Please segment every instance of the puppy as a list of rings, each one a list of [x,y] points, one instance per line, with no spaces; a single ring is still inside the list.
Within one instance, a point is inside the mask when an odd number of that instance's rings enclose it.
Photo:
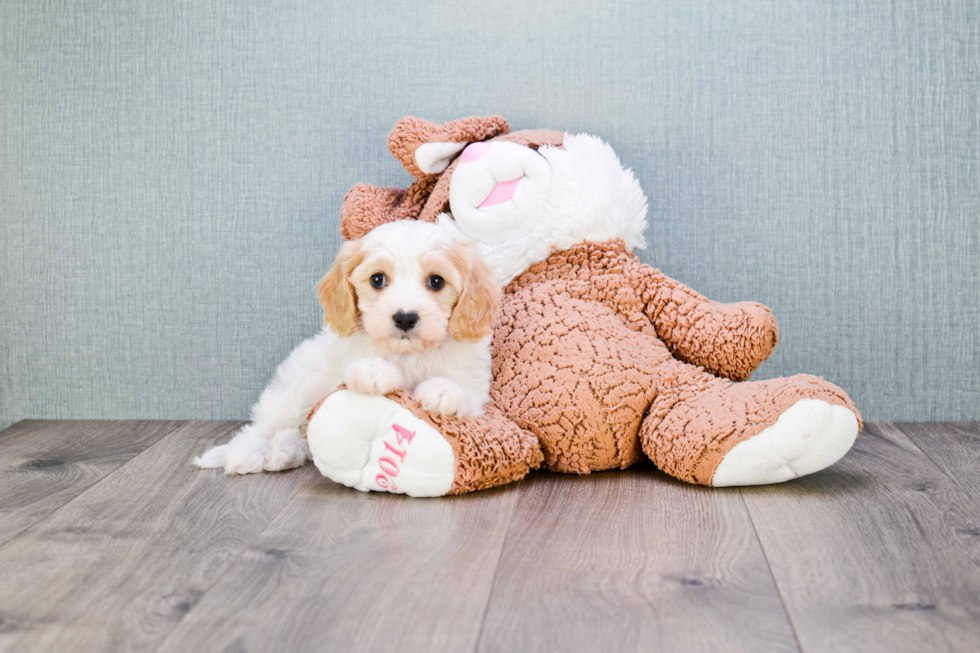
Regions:
[[[228,475],[283,470],[303,465],[310,457],[308,445],[300,430],[311,407],[342,383],[359,392],[380,396],[398,389],[409,390],[429,412],[460,417],[480,414],[489,397],[491,378],[490,344],[493,321],[500,306],[500,291],[490,270],[473,243],[461,241],[443,227],[413,220],[402,220],[377,227],[361,239],[346,243],[317,287],[327,326],[316,336],[301,343],[279,367],[274,378],[252,410],[252,422],[241,429],[229,443],[212,448],[192,462],[202,468],[223,467]]]

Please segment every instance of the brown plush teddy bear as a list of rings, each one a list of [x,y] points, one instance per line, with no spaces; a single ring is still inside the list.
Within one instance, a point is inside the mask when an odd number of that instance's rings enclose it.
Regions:
[[[459,419],[427,414],[406,392],[373,398],[344,389],[332,393],[310,413],[307,430],[313,460],[324,475],[357,489],[435,496],[472,491],[518,480],[537,467],[578,474],[629,466],[648,456],[662,471],[690,483],[719,486],[777,483],[818,471],[836,462],[850,449],[861,427],[860,415],[844,391],[820,378],[806,375],[755,382],[746,381],[777,343],[777,324],[766,307],[756,303],[717,304],[639,261],[631,252],[644,244],[647,202],[636,180],[607,144],[594,137],[541,130],[511,132],[505,119],[472,117],[439,125],[412,117],[401,119],[388,137],[389,150],[416,179],[407,190],[359,184],[348,193],[340,215],[344,238],[358,238],[374,227],[393,220],[410,219],[440,222],[476,242],[504,288],[503,305],[494,326],[492,399],[484,416]]]

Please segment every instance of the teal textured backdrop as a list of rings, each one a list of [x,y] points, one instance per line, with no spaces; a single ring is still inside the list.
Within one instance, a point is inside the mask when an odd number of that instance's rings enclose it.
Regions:
[[[0,4],[0,426],[25,418],[244,418],[277,363],[321,322],[313,287],[339,245],[337,213],[345,191],[358,181],[399,186],[410,181],[384,146],[387,132],[402,114],[442,121],[474,114],[500,113],[516,128],[543,127],[594,133],[608,140],[636,173],[651,201],[645,261],[717,300],[759,300],[773,309],[782,331],[779,346],[755,379],[805,371],[824,376],[845,388],[870,420],[975,420],[980,418],[980,24],[976,0],[885,2],[756,2],[694,1],[429,3],[194,0],[185,2],[7,1]]]

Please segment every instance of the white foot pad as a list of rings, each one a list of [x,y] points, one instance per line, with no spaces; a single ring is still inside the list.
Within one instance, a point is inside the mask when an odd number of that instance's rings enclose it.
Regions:
[[[349,389],[331,394],[308,424],[307,436],[314,463],[322,474],[334,481],[362,491],[383,491],[414,496],[444,496],[451,488],[455,473],[455,457],[451,446],[440,433],[397,403],[385,397],[367,396]]]
[[[845,407],[814,399],[805,399],[797,402],[780,415],[776,423],[732,448],[721,461],[712,480],[713,487],[740,486],[780,483],[822,470],[841,459],[854,443],[858,432],[858,424],[854,413]]]

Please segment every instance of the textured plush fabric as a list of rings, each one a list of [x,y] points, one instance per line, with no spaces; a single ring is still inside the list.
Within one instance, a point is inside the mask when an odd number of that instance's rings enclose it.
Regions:
[[[6,0],[0,4],[0,426],[25,418],[243,418],[289,349],[317,331],[322,315],[313,288],[339,247],[338,215],[344,195],[360,181],[404,189],[413,179],[388,152],[384,136],[407,113],[438,122],[469,115],[504,115],[514,130],[548,127],[595,134],[608,141],[636,175],[650,199],[648,247],[639,259],[717,301],[761,301],[779,318],[780,344],[752,379],[809,372],[832,379],[848,392],[869,420],[980,420],[980,46],[976,0],[764,2],[626,0],[622,2],[500,0],[491,12],[483,2],[282,1],[273,3],[208,0],[173,2]]]
[[[441,433],[451,445],[455,459],[455,470],[453,483],[448,493],[452,495],[487,489],[519,480],[532,470],[541,467],[543,456],[538,440],[534,435],[518,427],[494,406],[487,406],[485,416],[469,417],[463,420],[432,414],[424,410],[410,394],[403,391],[397,391],[387,396]],[[308,423],[325,402],[323,398],[307,414],[307,425],[303,426],[304,436]]]
[[[452,173],[461,159],[457,158],[450,165],[444,173],[439,177],[417,219],[435,222],[439,214],[449,210],[449,183]],[[560,146],[564,137],[564,133],[540,129],[533,130],[529,129],[495,137],[491,140],[511,142],[535,148],[544,144]]]
[[[471,117],[438,124],[414,117],[401,118],[388,136],[388,151],[417,179],[407,188],[379,188],[363,182],[359,183],[347,193],[340,211],[340,231],[346,241],[360,238],[372,228],[393,220],[412,219],[435,222],[439,214],[449,209],[449,180],[460,159],[455,158],[445,171],[437,175],[420,172],[415,162],[414,152],[422,142],[470,142],[492,140],[511,142],[534,148],[544,145],[561,145],[565,133],[546,130],[524,130],[511,134],[509,124],[499,116]]]
[[[679,368],[660,378],[660,393],[643,422],[640,434],[643,450],[663,471],[690,483],[709,484],[723,456],[739,443],[771,426],[783,412],[799,400],[816,399],[847,408],[857,416],[860,428],[861,417],[852,402],[840,388],[819,377],[802,374],[784,378],[763,381],[735,383]]]
[[[521,479],[530,471],[541,466],[543,457],[537,438],[520,428],[500,413],[496,407],[488,405],[485,416],[467,418],[463,420],[430,414],[404,392],[393,393],[392,398],[444,435],[453,449],[456,464],[454,482],[448,494],[453,495],[491,488]]]
[[[799,376],[756,383],[733,383],[708,371],[744,380],[775,346],[776,325],[765,308],[755,304],[724,306],[711,302],[628,255],[622,242],[579,244],[535,265],[508,286],[495,330],[492,401],[504,414],[538,437],[549,470],[580,473],[633,465],[645,453],[664,471],[692,483],[709,484],[723,453],[774,423],[780,414],[799,399],[818,399],[848,408],[861,417],[842,389],[814,376]],[[709,370],[676,359],[677,350],[688,359],[713,365]]]
[[[710,300],[639,261],[620,237],[580,240],[578,236],[566,246],[552,246],[509,281],[494,326],[490,420],[438,420],[448,429],[439,436],[451,442],[456,469],[452,492],[460,493],[517,480],[542,462],[551,471],[582,474],[632,465],[647,455],[662,470],[688,482],[712,485],[716,472],[733,448],[774,426],[798,404],[842,408],[852,413],[845,443],[849,449],[861,427],[861,416],[845,391],[817,376],[801,375],[754,383],[745,381],[772,352],[778,340],[777,324],[767,307],[751,302],[725,304]],[[520,145],[521,154],[537,158],[523,149],[548,141],[571,155],[575,141],[561,132],[534,130],[511,132],[498,117],[472,117],[437,125],[409,116],[398,121],[387,140],[393,155],[416,177],[439,177],[418,214],[419,221],[444,209],[458,165],[466,161],[468,148],[445,148],[446,140],[472,138],[478,159],[502,140]],[[378,221],[403,219],[388,205],[391,195],[357,196],[358,211],[342,211],[343,233],[363,233],[376,227]],[[590,221],[609,220],[615,208],[601,200],[595,213],[585,213]],[[424,163],[417,163],[420,147],[436,148]],[[509,446],[509,456],[501,457],[502,442],[516,440],[525,446]],[[800,442],[823,435],[799,431]],[[459,482],[463,469],[470,470],[471,482]],[[557,225],[574,217],[559,211]],[[456,222],[461,218],[454,198],[452,208]],[[610,165],[621,171],[621,162],[610,159]],[[523,220],[545,219],[530,213]],[[377,203],[374,209],[362,205],[364,201]],[[565,169],[552,165],[553,175]],[[498,125],[502,135],[491,136]],[[819,428],[813,422],[801,429]]]
[[[551,471],[580,474],[632,465],[647,456],[662,470],[686,482],[709,485],[723,456],[736,445],[763,431],[799,400],[814,399],[845,407],[862,419],[848,396],[837,386],[809,374],[765,381],[736,383],[676,357],[679,349],[690,359],[710,361],[713,373],[746,379],[775,346],[775,323],[765,308],[756,304],[725,306],[712,302],[635,259],[619,240],[602,243],[583,243],[555,253],[508,284],[494,330],[492,398],[485,417],[458,419],[429,415],[404,391],[388,395],[444,435],[454,450],[456,470],[450,495],[479,490],[518,480],[542,465]],[[310,420],[322,401],[307,415]]]
[[[712,374],[736,381],[747,380],[758,366],[768,359],[778,341],[778,331],[775,319],[767,307],[753,302],[742,302],[723,304],[712,301],[648,266],[628,263],[623,271],[634,288],[639,288],[644,313],[654,324],[657,334],[669,347],[673,355],[683,361],[701,366]]]
[[[438,125],[420,118],[408,117],[400,120],[388,135],[388,149],[410,174],[417,178],[423,178],[429,175],[418,168],[415,159],[415,152],[419,144],[437,142],[464,143],[486,140],[508,132],[510,128],[506,120],[499,116],[471,117],[452,121]]]

